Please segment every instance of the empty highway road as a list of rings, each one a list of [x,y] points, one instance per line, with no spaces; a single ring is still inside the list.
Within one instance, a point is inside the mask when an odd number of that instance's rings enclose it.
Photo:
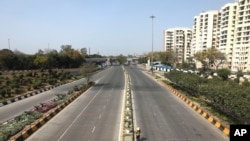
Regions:
[[[36,132],[27,139],[29,141],[45,141],[49,140],[60,141],[118,141],[121,134],[120,131],[122,102],[124,90],[124,75],[121,67],[117,66],[109,69],[100,77],[96,85],[87,91],[73,102]],[[133,67],[126,67],[131,79],[135,121],[135,125],[141,128],[142,132],[142,137],[141,141],[227,141],[230,139],[226,136],[218,129],[197,113],[184,102],[171,93],[153,79],[146,75],[138,68],[135,66]]]
[[[140,127],[142,131],[142,140],[145,141],[228,141],[229,139],[210,123],[197,113],[185,103],[172,94],[154,80],[147,76],[135,66],[127,69],[131,78],[133,97],[134,101],[135,121],[135,125]]]
[[[91,88],[79,97],[62,111],[27,139],[29,141],[118,141],[120,134],[121,112],[122,106],[122,102],[124,91],[125,79],[123,69],[119,66],[109,68],[97,81],[97,84]]]

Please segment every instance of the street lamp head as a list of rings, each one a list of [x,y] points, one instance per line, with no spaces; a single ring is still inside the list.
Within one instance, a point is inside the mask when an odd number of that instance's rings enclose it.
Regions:
[[[149,17],[152,18],[152,19],[156,17],[152,15],[152,16]]]

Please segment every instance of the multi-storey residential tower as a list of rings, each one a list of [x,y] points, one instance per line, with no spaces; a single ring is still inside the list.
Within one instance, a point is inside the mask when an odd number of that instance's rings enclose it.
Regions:
[[[234,50],[233,48],[232,66],[231,70],[234,71],[244,71],[242,72],[250,71],[250,0],[238,0],[238,2],[236,2],[238,5],[238,9],[236,19],[237,17],[236,25],[237,23],[237,26],[235,35]]]
[[[192,33],[191,52],[191,56],[193,57],[195,53],[200,52],[209,48],[219,48],[220,27],[220,14],[219,10],[213,10],[209,11],[200,13],[200,15],[194,17],[193,34]],[[202,64],[200,62],[196,62],[196,67],[198,68],[202,67]]]
[[[218,48],[219,46],[219,33],[220,25],[219,27],[220,22],[219,11],[215,10],[212,11],[202,12],[199,16],[195,16],[194,19],[193,33],[192,40],[192,52],[191,54],[192,56],[199,51],[202,51],[209,48],[213,47]]]
[[[190,28],[170,28],[172,29],[168,29],[164,30],[164,49],[165,51],[169,50],[173,51],[176,55],[179,63],[182,63],[182,61],[186,61],[187,58],[190,57],[191,53],[191,47],[192,33],[192,29]]]
[[[219,48],[220,52],[224,53],[227,61],[225,62],[224,66],[229,67],[227,68],[232,69],[232,62],[234,54],[233,55],[235,48],[234,49],[236,37],[235,32],[237,29],[237,3],[228,3],[221,8],[220,13],[221,20],[220,25],[220,41]]]

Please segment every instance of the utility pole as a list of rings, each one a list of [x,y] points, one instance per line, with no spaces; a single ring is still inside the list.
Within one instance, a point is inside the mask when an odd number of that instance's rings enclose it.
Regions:
[[[154,17],[153,15],[149,17],[152,19],[152,45],[151,58],[151,69],[153,75],[153,53],[154,41],[154,37],[153,39],[154,34],[154,30],[153,21],[155,17],[155,16]]]
[[[8,37],[8,47],[10,51],[10,39]]]

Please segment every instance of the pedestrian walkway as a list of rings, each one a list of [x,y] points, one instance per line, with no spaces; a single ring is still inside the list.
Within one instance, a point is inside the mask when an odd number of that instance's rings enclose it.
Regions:
[[[170,82],[171,82],[169,79],[165,78],[164,74],[167,72],[164,71],[154,70],[153,73],[149,70],[148,70],[142,65],[140,64],[136,65],[140,68],[141,68],[142,71],[148,74],[153,75],[154,75],[160,78],[160,80],[166,80]]]

